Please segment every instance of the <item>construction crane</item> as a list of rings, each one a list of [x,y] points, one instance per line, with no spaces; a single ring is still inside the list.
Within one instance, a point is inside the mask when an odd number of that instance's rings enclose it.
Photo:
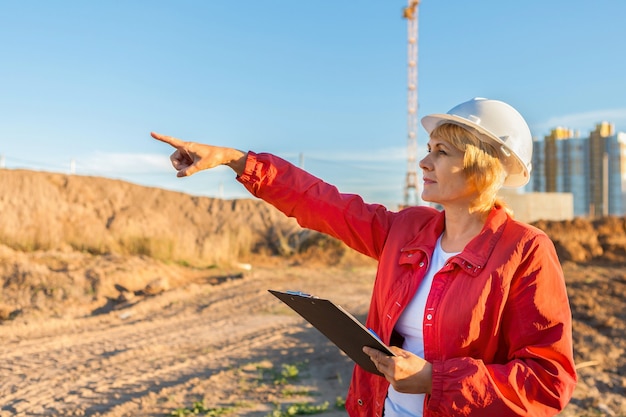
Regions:
[[[404,193],[404,207],[418,204],[419,198],[417,179],[417,141],[418,119],[418,93],[417,89],[418,73],[418,10],[419,0],[408,0],[408,6],[403,9],[403,17],[407,20],[408,46],[408,57],[407,80],[408,84],[407,103],[407,123],[408,133],[407,142],[408,160],[406,178]]]

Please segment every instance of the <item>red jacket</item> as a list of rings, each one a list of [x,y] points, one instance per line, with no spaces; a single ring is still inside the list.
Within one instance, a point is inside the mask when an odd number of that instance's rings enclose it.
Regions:
[[[426,396],[424,416],[548,416],[557,414],[570,400],[576,382],[571,333],[571,314],[562,271],[552,242],[542,231],[514,220],[502,209],[494,208],[481,232],[435,276],[423,316],[425,357],[433,366],[431,394]],[[334,236],[356,250],[378,260],[379,264],[366,326],[373,329],[385,342],[390,343],[393,329],[404,308],[413,297],[425,273],[437,239],[444,229],[444,213],[427,207],[414,207],[393,213],[380,205],[364,203],[359,196],[339,193],[336,188],[274,156],[249,152],[245,172],[238,178],[252,194],[270,203],[289,216],[296,218],[301,226]],[[389,383],[384,379],[355,366],[346,406],[350,416],[381,417]]]

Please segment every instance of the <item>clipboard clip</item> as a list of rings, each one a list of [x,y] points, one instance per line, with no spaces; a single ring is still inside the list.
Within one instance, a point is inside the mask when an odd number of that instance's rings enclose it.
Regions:
[[[305,293],[301,291],[298,291],[288,290],[284,292],[290,295],[298,296],[308,298],[319,298],[311,294]]]
[[[368,331],[377,339],[382,343],[385,343],[382,340],[374,330],[370,328],[368,328]]]

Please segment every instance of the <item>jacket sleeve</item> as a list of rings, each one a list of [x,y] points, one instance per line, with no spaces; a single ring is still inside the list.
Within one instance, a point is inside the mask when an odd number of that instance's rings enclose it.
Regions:
[[[388,211],[384,206],[377,204],[367,204],[357,195],[340,193],[335,186],[329,184],[286,161],[273,155],[249,152],[244,173],[237,178],[251,194],[269,203],[289,217],[294,217],[301,226],[327,234],[340,240],[350,247],[366,255],[378,259],[395,213]]]
[[[577,380],[573,356],[571,321],[571,313],[562,270],[552,243],[545,234],[540,234],[522,244],[524,253],[511,281],[508,294],[501,313],[501,351],[496,354],[503,358],[492,363],[478,358],[466,357],[451,358],[433,363],[433,387],[426,406],[441,415],[504,416],[553,416],[565,407],[571,398]]]

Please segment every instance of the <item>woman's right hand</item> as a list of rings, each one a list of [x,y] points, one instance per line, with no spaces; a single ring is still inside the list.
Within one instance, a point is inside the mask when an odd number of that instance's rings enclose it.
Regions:
[[[151,131],[151,136],[156,139],[170,145],[176,149],[170,157],[173,167],[176,169],[178,177],[186,177],[202,170],[213,168],[220,165],[226,165],[233,169],[237,175],[241,175],[245,167],[246,153],[236,149],[183,141],[177,138],[156,133]]]

